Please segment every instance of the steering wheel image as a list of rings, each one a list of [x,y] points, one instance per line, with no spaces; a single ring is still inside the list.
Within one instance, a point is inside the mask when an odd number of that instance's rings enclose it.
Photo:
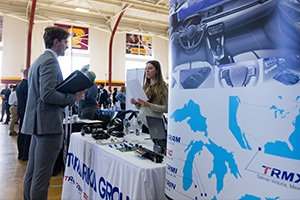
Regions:
[[[241,87],[254,86],[257,84],[259,75],[259,70],[258,65],[256,62],[252,64],[245,63],[231,64],[229,65],[219,66],[219,72],[218,74],[219,78],[219,82],[222,87]]]
[[[201,16],[197,15],[195,15],[188,18],[179,26],[178,31],[174,36],[176,37],[177,36],[179,40],[179,42],[182,48],[186,50],[192,50],[196,48],[200,43],[202,39],[206,28],[206,24],[200,23],[203,21],[202,20]]]

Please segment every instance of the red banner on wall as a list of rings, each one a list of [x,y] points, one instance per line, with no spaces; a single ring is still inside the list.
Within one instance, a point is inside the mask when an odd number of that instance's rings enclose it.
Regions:
[[[55,24],[55,26],[63,28],[68,30],[68,31],[72,36],[72,48],[75,49],[87,50],[88,48],[88,43],[89,29],[87,28],[82,27],[74,26],[59,24]]]

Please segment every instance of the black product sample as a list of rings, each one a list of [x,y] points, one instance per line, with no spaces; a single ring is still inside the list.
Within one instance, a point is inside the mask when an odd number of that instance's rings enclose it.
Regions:
[[[107,130],[108,134],[109,134],[116,137],[124,137],[123,128],[124,130],[123,125],[123,123],[121,119],[119,118],[114,118],[107,126]]]
[[[92,137],[96,140],[104,140],[110,138],[110,135],[106,133],[106,132],[102,130],[102,131],[92,133]]]
[[[102,125],[100,122],[99,124],[83,125],[81,131],[81,135],[84,136],[86,134],[91,134],[94,139],[97,140],[101,140],[110,138],[110,135],[105,132],[102,127]]]
[[[143,157],[151,160],[156,163],[161,163],[163,160],[164,156],[148,149],[140,145],[136,144],[136,152],[139,154]]]
[[[87,125],[87,124],[82,126],[81,130],[81,134],[83,135],[85,134],[89,134],[96,133],[103,130],[102,123],[95,123],[97,124],[93,124]]]
[[[83,73],[78,70],[77,70],[72,73],[62,82],[58,85],[56,86],[56,90],[62,93],[66,93],[73,94],[79,91],[89,88],[93,85],[93,82],[86,76]]]

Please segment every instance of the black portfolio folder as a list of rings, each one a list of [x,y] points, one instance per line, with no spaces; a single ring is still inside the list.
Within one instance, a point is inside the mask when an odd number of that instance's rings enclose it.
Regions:
[[[94,84],[93,83],[86,75],[85,76],[82,72],[78,70],[77,70],[72,73],[62,82],[58,85],[56,86],[56,90],[62,93],[68,93],[73,94],[79,91],[81,91],[90,87]]]

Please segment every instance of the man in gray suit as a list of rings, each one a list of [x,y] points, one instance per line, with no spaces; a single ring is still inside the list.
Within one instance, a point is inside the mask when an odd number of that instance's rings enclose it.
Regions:
[[[32,135],[32,138],[29,153],[29,158],[24,179],[24,200],[43,200],[47,199],[49,182],[51,177],[54,164],[59,152],[62,147],[63,139],[63,112],[65,106],[74,104],[76,100],[82,100],[85,91],[78,92],[75,94],[65,94],[58,92],[55,88],[63,79],[60,67],[57,58],[59,56],[64,56],[67,45],[67,40],[69,33],[64,29],[56,27],[46,27],[43,37],[46,49],[44,53],[37,58],[30,68],[28,84],[28,97],[22,129],[21,133]]]

